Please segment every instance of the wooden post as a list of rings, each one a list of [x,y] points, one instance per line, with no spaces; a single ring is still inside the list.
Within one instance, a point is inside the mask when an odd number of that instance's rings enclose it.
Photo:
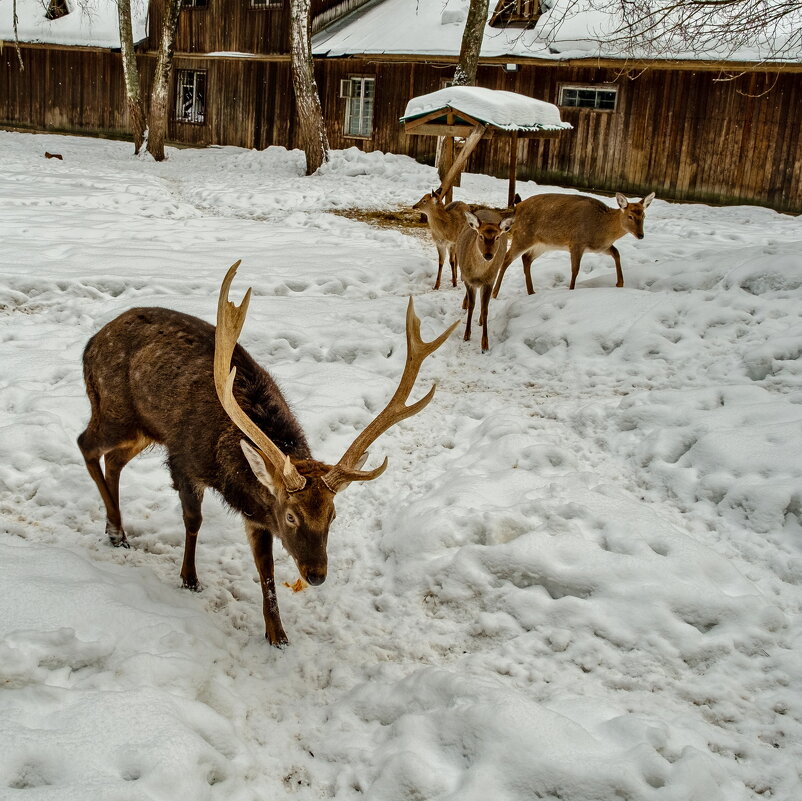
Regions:
[[[516,190],[517,166],[518,146],[518,132],[516,131],[509,135],[510,145],[509,185],[508,192],[508,207],[512,209]]]
[[[442,179],[440,188],[441,194],[448,193],[453,185],[455,177],[459,175],[467,162],[469,157],[481,140],[487,128],[487,124],[474,127],[474,128],[468,137],[459,155],[455,160],[445,177]]]

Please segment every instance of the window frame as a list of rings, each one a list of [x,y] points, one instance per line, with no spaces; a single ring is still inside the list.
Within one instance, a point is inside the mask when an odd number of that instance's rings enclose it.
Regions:
[[[186,69],[177,69],[175,72],[176,77],[175,90],[175,97],[173,105],[173,121],[180,124],[187,125],[195,125],[199,126],[206,125],[208,121],[208,106],[207,102],[208,90],[208,70]],[[193,81],[193,111],[197,102],[196,98],[198,85],[197,80],[198,75],[203,75],[204,80],[202,100],[203,100],[202,116],[201,120],[184,117],[178,115],[183,112],[182,95],[182,88],[187,85],[181,77],[187,74],[191,74],[194,76]]]
[[[557,93],[557,105],[561,108],[603,112],[606,113],[616,112],[618,108],[620,92],[620,86],[608,83],[597,84],[559,83]],[[592,106],[576,104],[572,105],[563,103],[563,93],[566,89],[570,90],[585,91],[593,91],[597,93],[597,97],[599,92],[612,92],[614,96],[614,103],[612,108],[604,108],[597,105]]]
[[[343,130],[343,137],[368,140],[373,138],[375,118],[376,88],[377,83],[375,74],[362,74],[360,75],[348,75],[347,79],[351,86],[351,90],[349,94],[346,98],[346,103]],[[349,129],[349,124],[352,118],[351,110],[352,102],[357,99],[364,105],[365,96],[364,92],[364,88],[367,82],[372,82],[373,86],[373,91],[370,100],[371,105],[370,112],[370,133],[352,133]],[[362,92],[359,98],[354,98],[353,91],[353,86],[356,81],[360,81],[363,87]],[[362,119],[364,115],[360,114],[357,119]]]
[[[187,10],[191,11],[198,10],[207,10],[209,6],[210,0],[183,0],[181,8],[181,11]]]
[[[259,11],[268,11],[283,10],[285,6],[285,0],[248,0],[249,8],[250,10]]]

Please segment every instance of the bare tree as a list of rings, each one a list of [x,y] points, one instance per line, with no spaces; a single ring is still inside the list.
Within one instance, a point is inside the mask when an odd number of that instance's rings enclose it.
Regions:
[[[302,144],[307,164],[306,171],[308,175],[314,173],[328,159],[329,147],[314,71],[311,47],[311,25],[310,0],[290,0],[290,40],[292,76]]]
[[[659,56],[684,54],[714,58],[731,58],[743,54],[744,59],[765,61],[799,56],[802,45],[802,0],[666,0],[658,3],[653,0],[572,0],[564,15],[549,26],[544,26],[544,33],[551,38],[558,38],[560,24],[567,19],[590,9],[605,12],[609,20],[605,30],[591,31],[594,37],[630,56]]]
[[[137,64],[133,38],[133,32],[131,6],[131,0],[117,0],[118,6],[119,31],[127,102],[135,149],[135,154],[139,154],[147,139],[147,129],[144,104],[142,97],[140,75]]]
[[[453,85],[471,85],[475,84],[480,53],[488,18],[489,0],[470,0],[469,7],[462,39],[460,55],[453,81]]]
[[[175,43],[175,38],[179,16],[183,0],[166,0],[164,7],[164,15],[158,43],[157,58],[150,98],[148,121],[149,137],[148,148],[155,161],[161,161],[165,159],[164,145],[167,133],[169,86]]]

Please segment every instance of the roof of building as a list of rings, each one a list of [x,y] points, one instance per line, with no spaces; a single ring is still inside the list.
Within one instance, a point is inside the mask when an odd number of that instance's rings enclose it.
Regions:
[[[70,13],[52,20],[47,18],[48,0],[16,0],[18,23],[18,38],[21,43],[35,43],[106,48],[120,48],[117,4],[115,0],[65,0]],[[14,0],[0,0],[0,41],[15,41],[13,17]],[[132,22],[135,43],[147,37],[146,21],[147,13],[147,0],[132,0]]]
[[[691,60],[754,62],[773,61],[802,62],[802,48],[797,44],[791,48],[785,47],[782,36],[797,42],[796,32],[802,26],[802,11],[786,19],[772,34],[756,31],[756,41],[736,48],[724,41],[701,52],[684,52],[676,41],[667,39],[639,52],[633,52],[618,38],[610,35],[619,25],[618,18],[590,7],[589,0],[540,0],[544,11],[532,29],[486,27],[481,56],[487,58],[566,60],[594,58],[608,59]],[[427,55],[453,58],[458,56],[469,0],[376,0],[317,34],[312,42],[315,55],[332,57],[354,55]],[[493,16],[497,4],[490,2],[489,18]]]

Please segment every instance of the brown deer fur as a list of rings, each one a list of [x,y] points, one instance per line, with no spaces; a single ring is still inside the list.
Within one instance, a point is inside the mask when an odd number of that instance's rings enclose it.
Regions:
[[[460,201],[444,204],[441,196],[436,190],[424,195],[418,202],[414,204],[413,209],[420,211],[426,215],[428,226],[438,253],[438,270],[434,289],[440,288],[442,270],[446,258],[449,259],[452,275],[452,286],[457,286],[457,276],[458,262],[455,252],[455,244],[460,233],[466,225],[464,212],[469,210],[468,205]]]
[[[531,277],[531,265],[533,260],[548,250],[567,250],[571,257],[571,277],[570,288],[574,290],[583,254],[587,251],[607,253],[614,259],[617,275],[617,288],[624,285],[619,252],[612,243],[629,233],[642,240],[645,211],[654,198],[654,192],[637,202],[630,202],[619,192],[616,196],[619,208],[612,208],[592,197],[580,195],[554,194],[535,195],[519,203],[515,209],[515,223],[512,230],[510,248],[500,268],[492,296],[497,297],[506,269],[517,257],[521,255],[528,294],[534,293]]]
[[[202,520],[201,505],[206,488],[216,490],[228,506],[242,514],[261,582],[266,636],[273,646],[287,643],[278,608],[273,567],[272,539],[279,539],[294,560],[303,579],[316,586],[327,578],[327,532],[335,516],[334,495],[351,482],[377,478],[386,464],[372,471],[360,471],[369,443],[396,421],[419,411],[431,400],[434,390],[412,406],[404,406],[423,359],[441,345],[454,326],[430,344],[419,339],[419,323],[410,300],[407,316],[408,361],[398,393],[334,467],[313,459],[303,431],[271,376],[239,345],[232,344],[233,398],[229,398],[286,457],[286,472],[292,472],[300,485],[289,490],[281,471],[268,463],[264,451],[244,440],[241,428],[217,395],[213,370],[215,351],[215,327],[190,315],[162,308],[136,308],[122,314],[99,330],[88,342],[83,357],[85,383],[91,406],[91,420],[77,440],[90,474],[99,490],[107,512],[106,531],[113,545],[128,547],[119,507],[119,477],[125,464],[154,442],[166,447],[168,467],[182,506],[186,537],[181,576],[185,587],[200,590],[195,567],[195,545]]]
[[[456,247],[457,256],[463,281],[466,287],[467,317],[464,341],[470,340],[472,318],[476,300],[477,291],[481,293],[481,307],[479,324],[483,326],[482,342],[481,346],[483,352],[488,350],[488,306],[495,279],[507,250],[507,232],[514,221],[513,217],[503,218],[498,212],[487,209],[478,209],[475,214],[468,212],[463,213],[468,224],[460,235]]]

